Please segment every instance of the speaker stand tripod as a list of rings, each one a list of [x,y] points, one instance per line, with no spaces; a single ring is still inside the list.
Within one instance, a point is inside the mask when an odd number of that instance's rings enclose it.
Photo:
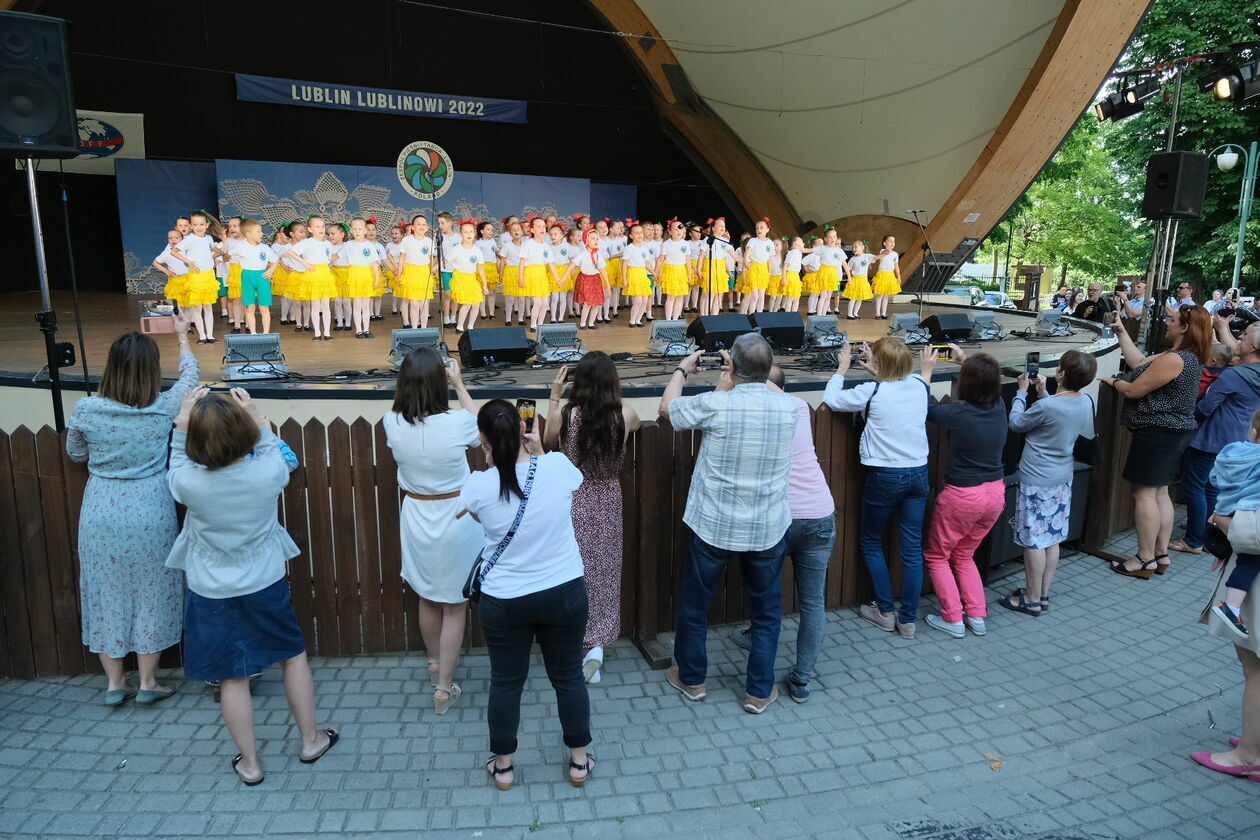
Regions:
[[[25,169],[38,278],[40,290],[42,310],[35,315],[44,338],[55,428],[60,433],[65,427],[61,385],[59,372],[63,350],[56,341],[57,317],[51,303],[42,226],[40,217],[36,178],[36,161],[28,155],[25,159]]]

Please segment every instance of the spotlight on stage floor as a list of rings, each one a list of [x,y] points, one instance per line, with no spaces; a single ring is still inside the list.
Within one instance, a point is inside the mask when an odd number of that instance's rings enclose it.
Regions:
[[[928,343],[930,339],[929,335],[920,324],[919,316],[912,312],[893,314],[888,335],[901,336],[906,344],[915,344]]]
[[[841,347],[848,339],[847,332],[839,328],[839,322],[837,316],[831,315],[809,315],[805,329],[807,346],[812,348]]]
[[[665,357],[683,357],[695,352],[696,346],[694,342],[687,334],[687,321],[683,319],[664,320],[658,319],[651,322],[651,326],[648,344],[649,353]]]
[[[538,361],[565,363],[578,361],[586,352],[581,349],[576,323],[540,324],[537,329],[537,341],[535,352]]]
[[[395,366],[400,365],[405,357],[413,350],[420,347],[431,347],[445,360],[448,354],[447,348],[441,340],[438,328],[405,328],[391,330],[391,353],[388,361]]]
[[[241,381],[285,378],[289,372],[289,367],[284,362],[284,356],[281,350],[279,334],[275,333],[225,335],[225,351],[221,373],[225,381]]]
[[[1073,331],[1070,325],[1063,320],[1063,314],[1056,310],[1041,310],[1038,315],[1034,327],[1034,334],[1043,337],[1065,337],[1073,335]]]
[[[1000,340],[1005,336],[1001,325],[997,323],[995,314],[990,312],[974,312],[974,324],[971,335],[971,339],[981,341]]]

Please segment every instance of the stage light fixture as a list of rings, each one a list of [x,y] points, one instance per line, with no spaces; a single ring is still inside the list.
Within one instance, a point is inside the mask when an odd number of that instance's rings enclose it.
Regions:
[[[981,341],[1000,340],[1005,336],[1001,325],[997,323],[995,313],[975,311],[972,316],[973,322],[972,339]]]
[[[577,324],[557,323],[555,324],[542,324],[537,327],[537,341],[535,349],[536,358],[541,362],[577,362],[586,352],[581,349],[577,334]]]
[[[650,353],[666,357],[684,357],[696,351],[695,341],[687,335],[687,323],[685,319],[672,319],[668,320],[656,319],[651,322],[648,347]]]
[[[847,332],[839,328],[839,321],[836,315],[810,315],[807,319],[805,331],[807,347],[841,347],[848,339]]]
[[[1143,110],[1145,99],[1154,93],[1145,94],[1143,98],[1139,98],[1136,86],[1120,92],[1111,94],[1095,104],[1095,114],[1099,121],[1110,119],[1117,122],[1139,113]],[[1126,98],[1131,92],[1133,96],[1133,102]]]
[[[420,347],[432,347],[444,361],[448,354],[446,346],[442,343],[438,328],[405,328],[391,330],[391,350],[389,362],[396,366],[400,365],[405,357],[413,350]]]
[[[912,312],[894,314],[888,335],[896,335],[905,334],[903,339],[906,344],[920,344],[930,342],[930,337],[920,324],[919,316]]]
[[[1244,101],[1260,95],[1260,59],[1240,64],[1236,67],[1225,70],[1215,81],[1212,89],[1217,100]]]
[[[1126,88],[1122,92],[1124,100],[1131,105],[1145,102],[1160,92],[1161,88],[1159,81],[1153,78],[1148,78]]]
[[[225,349],[221,371],[224,381],[258,380],[284,378],[290,372],[280,348],[280,335],[275,333],[225,335]]]

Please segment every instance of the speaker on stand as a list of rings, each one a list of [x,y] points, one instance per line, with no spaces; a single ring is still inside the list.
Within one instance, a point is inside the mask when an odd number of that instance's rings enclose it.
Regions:
[[[64,20],[19,12],[1,11],[0,16],[0,156],[23,158],[27,185],[42,310],[36,316],[45,342],[55,427],[59,432],[65,428],[59,368],[73,363],[73,345],[56,343],[57,319],[51,304],[43,234],[37,192],[35,158],[70,158],[80,154]]]

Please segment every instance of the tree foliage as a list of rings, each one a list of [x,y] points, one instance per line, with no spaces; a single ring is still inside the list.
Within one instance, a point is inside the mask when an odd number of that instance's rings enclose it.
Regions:
[[[1072,279],[1104,279],[1145,270],[1150,256],[1154,224],[1139,218],[1148,157],[1165,149],[1175,87],[1169,69],[1158,72],[1165,89],[1147,102],[1142,113],[1118,123],[1098,123],[1090,107],[1041,174],[979,249],[983,252],[998,247],[1005,255],[1007,234],[1013,231],[1012,260],[1068,267]],[[1172,59],[1211,52],[1239,42],[1256,39],[1254,9],[1236,0],[1155,0],[1117,66],[1121,70],[1153,68]],[[1181,222],[1174,269],[1177,274],[1216,288],[1227,282],[1233,267],[1240,185],[1244,166],[1241,159],[1234,171],[1222,172],[1211,164],[1202,218]],[[1208,152],[1226,142],[1246,147],[1260,136],[1260,98],[1247,104],[1220,101],[1197,88],[1197,77],[1212,67],[1202,62],[1185,71],[1173,150]],[[1252,216],[1244,256],[1244,273],[1260,271],[1260,220]],[[1104,95],[1118,88],[1114,80],[1104,90]]]

